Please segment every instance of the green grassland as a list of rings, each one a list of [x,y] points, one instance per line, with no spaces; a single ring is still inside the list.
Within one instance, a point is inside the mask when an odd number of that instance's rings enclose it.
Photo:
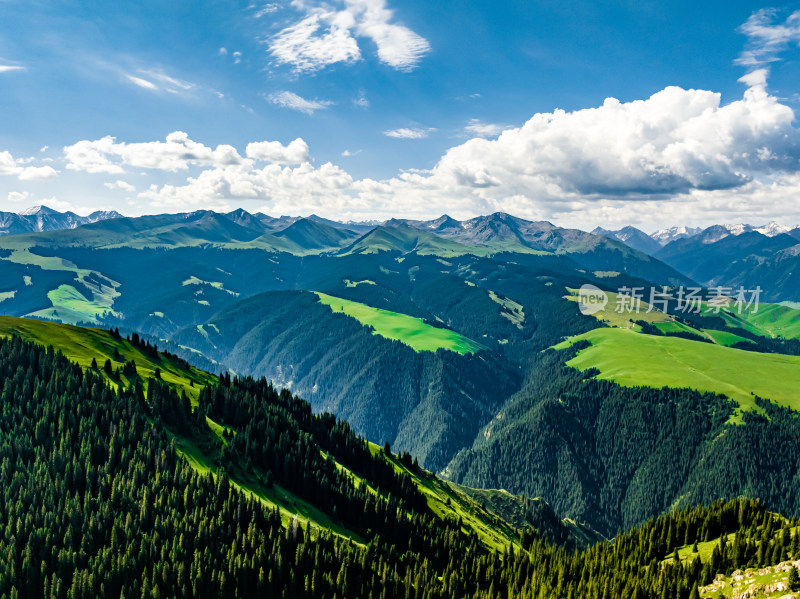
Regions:
[[[591,316],[610,326],[638,330],[638,326],[633,323],[637,321],[643,321],[651,323],[668,323],[674,320],[671,316],[655,309],[649,311],[649,304],[643,301],[639,302],[634,311],[629,312],[625,309],[618,311],[618,307],[625,308],[623,301],[616,292],[607,291],[608,301],[604,309],[597,311]],[[579,302],[578,289],[566,288],[570,295],[564,296],[568,301]]]
[[[161,354],[156,358],[143,352],[124,338],[117,338],[105,330],[0,315],[0,336],[5,337],[16,335],[45,346],[51,345],[84,368],[89,368],[94,358],[98,364],[102,373],[102,366],[107,359],[111,360],[115,368],[122,366],[122,362],[113,362],[115,347],[124,361],[135,360],[138,374],[144,383],[155,375],[156,367],[160,370],[162,380],[185,392],[194,404],[199,393],[199,389],[215,380],[214,376],[191,367],[187,369],[181,364]],[[111,380],[111,385],[117,385],[115,381]],[[122,382],[129,382],[122,376]]]
[[[7,243],[12,249],[11,254],[3,259],[14,263],[35,265],[45,270],[71,272],[75,274],[75,280],[91,292],[91,298],[87,297],[71,285],[62,285],[49,291],[47,296],[53,306],[28,314],[34,317],[60,321],[74,324],[80,322],[97,323],[98,317],[106,313],[114,313],[113,307],[115,299],[121,294],[117,289],[119,283],[112,281],[100,273],[80,268],[71,262],[57,257],[46,257],[32,253],[27,245],[20,241]],[[25,285],[31,285],[30,276],[23,281]]]
[[[728,331],[724,331],[711,329],[703,329],[702,331],[716,343],[725,346],[731,346],[740,343],[753,343],[753,341],[735,334]]]
[[[790,305],[780,304],[758,304],[757,311],[752,308],[740,311],[733,305],[728,308],[723,309],[717,314],[707,306],[704,307],[704,314],[711,316],[721,316],[729,326],[742,328],[758,335],[769,337],[800,338],[800,310]]]
[[[416,351],[435,351],[445,349],[461,354],[475,353],[484,348],[479,344],[451,330],[428,325],[420,319],[408,315],[371,307],[361,303],[339,298],[315,291],[321,303],[330,307],[333,312],[341,312],[374,329],[374,333],[388,339],[401,341]]]
[[[742,409],[751,410],[756,409],[754,395],[769,399],[780,405],[796,410],[800,409],[800,395],[796,392],[800,385],[800,357],[778,354],[765,354],[745,351],[687,339],[646,335],[630,330],[615,328],[600,328],[571,338],[554,347],[562,350],[580,340],[588,341],[592,344],[566,363],[580,370],[595,368],[600,371],[599,378],[610,380],[624,386],[632,387],[636,386],[686,388],[723,394],[738,402]]]

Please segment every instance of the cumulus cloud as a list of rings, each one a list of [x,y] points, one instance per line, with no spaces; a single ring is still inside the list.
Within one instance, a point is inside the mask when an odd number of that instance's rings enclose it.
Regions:
[[[436,128],[399,128],[397,129],[384,131],[384,135],[390,137],[401,139],[420,139],[427,138],[431,132],[436,131]]]
[[[333,102],[322,100],[308,100],[292,92],[286,91],[282,91],[268,95],[267,100],[275,105],[305,113],[310,115],[319,110],[328,108]]]
[[[762,87],[749,87],[742,99],[723,106],[718,93],[669,87],[645,100],[623,103],[609,97],[601,107],[571,112],[559,111],[537,114],[521,127],[504,131],[496,140],[473,139],[448,151],[435,168],[432,176],[446,186],[454,184],[478,188],[494,187],[493,195],[567,196],[574,193],[585,197],[683,193],[694,189],[721,189],[737,187],[746,183],[759,171],[797,171],[800,154],[800,138],[792,124],[794,117],[792,110],[767,93]]]
[[[286,147],[277,141],[271,141],[254,142],[247,145],[246,150],[247,157],[252,159],[266,161],[278,164],[298,164],[309,162],[309,149],[307,144],[302,138],[298,138],[290,142]]]
[[[284,167],[274,164],[258,169],[249,164],[206,170],[197,177],[188,178],[186,185],[176,186],[172,185],[154,186],[139,195],[143,198],[149,199],[154,206],[181,209],[200,206],[220,205],[235,201],[255,201],[268,202],[271,207],[287,213],[310,210],[317,210],[331,213],[349,206],[358,205],[362,211],[368,206],[352,196],[353,180],[349,174],[329,162],[315,169],[309,162],[295,167]]]
[[[387,8],[385,0],[338,0],[338,9],[326,4],[311,3],[305,0],[294,0],[293,5],[306,13],[301,20],[283,29],[269,40],[269,50],[279,63],[290,65],[298,72],[312,72],[337,63],[351,63],[361,60],[362,56],[356,38],[369,38],[377,47],[378,59],[393,68],[406,72],[414,69],[430,48],[429,42],[402,24],[395,23],[393,11]]]
[[[201,143],[191,140],[185,132],[177,131],[169,134],[164,142],[125,143],[116,141],[114,137],[108,136],[93,141],[83,140],[64,148],[64,154],[68,162],[67,166],[69,170],[97,173],[119,174],[124,172],[123,166],[171,171],[187,170],[191,165],[210,167],[238,164],[244,160],[231,145],[220,145],[213,149]]]
[[[16,159],[7,151],[0,151],[0,175],[15,176],[20,180],[24,181],[43,180],[52,179],[58,177],[58,172],[50,166],[29,166],[33,159]]]
[[[125,181],[121,180],[117,180],[113,182],[108,182],[104,183],[104,186],[109,189],[113,190],[117,189],[125,191],[131,192],[135,191],[135,187],[129,183]]]
[[[723,105],[719,93],[669,87],[644,100],[624,103],[610,97],[598,108],[537,114],[520,127],[506,129],[494,139],[476,137],[448,150],[430,170],[408,170],[386,180],[356,179],[340,167],[328,163],[316,168],[308,162],[308,145],[300,138],[285,146],[277,142],[255,142],[246,148],[247,159],[228,165],[215,165],[182,183],[151,187],[140,196],[161,207],[189,208],[252,200],[283,213],[310,212],[352,218],[371,218],[398,215],[429,217],[442,212],[465,216],[501,210],[536,219],[549,219],[563,224],[594,226],[598,223],[646,223],[657,215],[662,222],[681,222],[687,213],[732,214],[775,215],[777,205],[785,214],[791,212],[787,199],[800,196],[800,142],[792,110],[767,93],[754,74],[741,99]],[[399,138],[418,138],[429,130],[393,130]],[[273,162],[263,168],[256,166],[258,159]]]

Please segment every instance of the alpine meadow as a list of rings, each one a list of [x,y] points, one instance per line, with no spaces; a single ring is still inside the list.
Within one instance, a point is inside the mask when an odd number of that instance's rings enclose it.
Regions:
[[[800,127],[800,3],[758,6],[750,2],[623,2],[319,0],[48,3],[0,1],[0,409],[0,599],[800,599]]]

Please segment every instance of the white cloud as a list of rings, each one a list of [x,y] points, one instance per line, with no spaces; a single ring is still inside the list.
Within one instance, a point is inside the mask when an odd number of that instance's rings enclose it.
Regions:
[[[211,167],[239,164],[244,160],[231,145],[219,145],[214,149],[192,140],[183,132],[177,131],[168,135],[164,142],[132,143],[116,142],[115,138],[108,136],[93,141],[83,140],[64,148],[64,154],[68,161],[67,169],[71,170],[98,173],[120,174],[124,172],[123,166],[171,171],[185,170],[192,165]]]
[[[236,52],[233,52],[234,64],[238,64],[241,62],[242,52],[238,51],[234,51]]]
[[[158,87],[153,83],[144,79],[129,74],[125,76],[129,81],[142,88],[150,90],[158,90]]]
[[[322,100],[308,100],[292,92],[286,91],[282,91],[268,95],[266,99],[270,102],[278,106],[291,109],[311,115],[318,110],[325,109],[334,103],[333,102]]]
[[[752,14],[738,30],[748,37],[747,47],[737,59],[735,63],[749,67],[758,67],[779,60],[779,54],[793,44],[800,44],[800,11],[796,11],[791,14],[782,22],[778,21],[779,11],[772,9],[762,9]]]
[[[345,12],[340,13],[319,11],[286,28],[273,37],[269,46],[270,51],[279,63],[292,65],[297,71],[314,71],[339,62],[348,63],[360,60],[361,54],[356,41],[350,34],[349,28],[354,24],[350,15]]]
[[[18,179],[27,181],[32,180],[44,180],[58,178],[58,172],[50,166],[43,166],[41,167],[24,167],[18,175]]]
[[[128,73],[124,73],[124,77],[130,82],[139,87],[151,91],[161,91],[176,94],[184,93],[194,89],[196,86],[192,83],[170,76],[159,70],[151,70],[139,69],[136,75]]]
[[[231,202],[252,201],[268,202],[272,208],[282,213],[295,213],[299,211],[316,210],[331,213],[349,206],[358,205],[362,211],[369,208],[364,202],[352,197],[353,179],[348,173],[329,162],[315,169],[309,162],[296,167],[282,167],[274,163],[259,170],[248,164],[205,170],[197,177],[188,178],[186,186],[165,185],[161,187],[153,186],[139,196],[151,200],[153,206],[181,209],[219,205],[227,205]]]
[[[228,54],[228,50],[224,47],[220,47],[218,53],[223,56],[224,56]]]
[[[435,128],[401,128],[397,129],[384,131],[384,135],[395,138],[404,139],[420,139],[427,138],[431,132],[435,131]]]
[[[353,101],[354,106],[365,109],[370,107],[370,102],[366,97],[364,92],[362,91],[357,98],[356,97]]]
[[[304,11],[305,15],[301,20],[283,29],[269,40],[269,50],[279,63],[290,65],[300,72],[312,72],[337,63],[352,63],[360,60],[362,55],[355,37],[367,38],[376,44],[378,57],[381,62],[401,71],[412,71],[431,49],[428,41],[403,25],[392,22],[395,14],[386,7],[386,0],[340,0],[336,3],[343,7],[338,10],[327,4],[311,4],[303,0],[295,0],[294,6]]]
[[[182,208],[249,200],[258,201],[281,213],[315,212],[331,216],[372,218],[399,215],[429,217],[444,212],[465,216],[501,210],[529,218],[546,219],[575,226],[617,222],[680,222],[688,214],[747,214],[747,209],[764,216],[780,211],[800,213],[800,206],[790,208],[788,198],[800,197],[800,140],[791,109],[754,84],[737,100],[723,106],[718,93],[669,87],[645,100],[623,103],[611,98],[595,109],[537,114],[520,127],[505,130],[495,139],[474,138],[448,150],[431,170],[405,170],[389,180],[355,179],[341,168],[329,163],[317,168],[306,162],[294,168],[271,164],[261,169],[254,167],[253,159],[283,161],[307,159],[308,147],[301,139],[284,146],[275,142],[256,142],[245,151],[249,159],[235,165],[212,167],[178,185],[155,186],[140,195],[157,205]],[[411,129],[392,132],[402,138],[413,138],[428,132]]]
[[[743,83],[749,87],[757,87],[766,88],[767,84],[767,79],[769,74],[769,70],[765,68],[761,68],[752,71],[739,78],[738,81]]]
[[[492,186],[491,196],[567,197],[573,194],[588,197],[683,193],[693,189],[721,189],[742,186],[760,171],[793,171],[799,168],[800,142],[797,130],[792,127],[793,111],[758,86],[747,89],[742,99],[723,106],[718,93],[669,87],[645,100],[623,103],[609,97],[601,107],[571,112],[557,111],[535,115],[521,127],[504,131],[496,140],[473,139],[448,151],[435,168],[432,177],[446,187],[453,184],[480,189]],[[769,148],[770,154],[758,153],[759,148]]]
[[[129,183],[122,180],[117,180],[113,182],[108,182],[104,183],[105,187],[112,190],[117,189],[126,191],[131,192],[135,191],[135,187]]]
[[[0,73],[12,72],[17,71],[25,70],[25,67],[16,65],[10,65],[0,64]]]
[[[19,180],[26,181],[52,179],[58,177],[58,172],[50,166],[27,166],[33,162],[32,158],[15,159],[9,151],[0,151],[0,175],[5,175],[16,176]]]
[[[252,159],[266,161],[279,164],[298,164],[309,162],[309,149],[307,144],[302,138],[298,138],[290,142],[286,147],[277,141],[272,141],[254,142],[247,145],[246,150],[247,157]]]
[[[480,119],[471,119],[465,127],[464,129],[466,133],[479,137],[494,137],[500,134],[504,129],[509,128],[502,125],[482,122]]]
[[[362,151],[361,149],[354,151],[350,151],[349,149],[345,149],[341,154],[342,157],[352,157],[357,155],[361,153]]]
[[[270,4],[266,4],[255,13],[254,16],[257,20],[269,14],[275,13],[279,8],[277,4],[273,3],[268,3]]]
[[[26,191],[24,192],[12,192],[14,191],[8,193],[7,198],[9,202],[19,203],[26,202],[30,196],[30,193]]]

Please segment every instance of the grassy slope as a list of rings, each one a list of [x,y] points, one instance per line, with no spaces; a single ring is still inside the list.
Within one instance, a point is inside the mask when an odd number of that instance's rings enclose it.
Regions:
[[[800,338],[800,310],[794,307],[778,304],[760,304],[755,312],[751,310],[743,310],[741,314],[735,309],[731,310],[722,310],[719,315],[731,326],[745,329],[755,334],[770,337]]]
[[[610,326],[638,330],[639,328],[633,321],[643,321],[651,323],[667,323],[673,321],[672,317],[657,310],[648,311],[649,303],[642,301],[638,304],[635,311],[629,312],[625,309],[627,306],[617,293],[607,291],[608,302],[604,308],[591,315]],[[566,288],[570,295],[564,297],[570,301],[579,302],[577,289]],[[621,311],[616,310],[620,307]]]
[[[597,368],[602,379],[612,380],[622,385],[632,387],[637,386],[687,388],[724,394],[738,402],[743,409],[755,409],[753,394],[770,399],[779,404],[796,410],[800,409],[800,397],[797,392],[800,382],[800,357],[777,354],[764,354],[734,349],[712,344],[678,338],[646,335],[623,329],[602,328],[569,339],[554,347],[562,349],[583,338],[593,344],[566,363],[581,370]]]
[[[113,360],[115,347],[125,360],[135,360],[139,375],[146,382],[159,367],[163,380],[186,392],[194,404],[201,388],[215,381],[217,377],[191,367],[187,370],[183,365],[160,354],[158,359],[143,353],[124,338],[118,339],[105,330],[0,315],[0,336],[16,335],[43,345],[51,345],[84,368],[89,368],[93,358],[102,366],[106,359]],[[403,466],[395,456],[387,456],[396,470],[410,476],[426,497],[431,508],[439,517],[457,521],[461,516],[464,529],[473,532],[486,546],[500,550],[511,544],[518,544],[519,532],[499,517],[483,508],[460,487],[435,477],[427,471],[411,472]],[[270,507],[278,508],[286,524],[296,517],[301,524],[310,524],[313,530],[326,529],[360,544],[366,541],[342,527],[314,506],[276,485],[268,489],[257,477],[239,472],[233,474],[231,482],[246,493],[257,498]],[[202,448],[208,446],[204,439],[175,437],[175,441],[180,452],[195,469],[201,472],[216,474],[219,453]],[[209,419],[209,435],[225,443],[222,434],[224,427]],[[363,479],[341,466],[358,485],[367,483]],[[370,444],[373,453],[381,452],[380,447]],[[128,380],[122,377],[121,384],[129,384]]]
[[[62,285],[47,292],[53,307],[33,312],[30,316],[55,320],[71,323],[84,322],[97,322],[97,317],[106,312],[113,312],[114,300],[120,295],[117,289],[119,283],[108,279],[100,273],[78,267],[72,263],[57,257],[46,257],[30,252],[28,245],[22,240],[28,236],[11,236],[3,241],[4,247],[12,249],[11,254],[4,259],[14,263],[35,265],[45,270],[71,272],[75,274],[75,281],[81,283],[91,291],[91,297],[87,297],[71,285]],[[98,285],[91,281],[94,274],[104,284]]]
[[[194,368],[186,369],[180,364],[160,354],[155,358],[143,352],[124,338],[117,339],[105,330],[5,316],[0,316],[0,336],[7,337],[15,334],[45,346],[51,345],[85,368],[89,368],[94,358],[101,368],[106,359],[110,359],[115,368],[122,366],[122,362],[113,362],[114,348],[118,350],[124,361],[132,360],[136,363],[138,375],[145,381],[154,376],[156,367],[160,369],[162,379],[180,390],[184,390],[194,403],[201,387],[215,380],[214,376]],[[123,382],[127,382],[123,376]]]
[[[357,320],[363,324],[374,328],[374,333],[389,339],[398,340],[410,346],[416,351],[435,351],[439,349],[445,349],[461,354],[474,353],[480,350],[483,346],[451,330],[431,326],[416,318],[407,315],[371,307],[361,303],[343,299],[317,292],[320,302],[330,307],[333,312],[341,312]]]

